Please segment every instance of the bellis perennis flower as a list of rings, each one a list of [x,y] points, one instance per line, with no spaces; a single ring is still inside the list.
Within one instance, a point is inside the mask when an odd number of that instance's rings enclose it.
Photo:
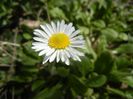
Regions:
[[[81,61],[79,57],[80,56],[84,56],[84,54],[78,49],[82,49],[84,46],[84,41],[82,35],[79,35],[79,30],[75,30],[75,28],[72,24],[72,23],[67,24],[66,25],[64,21],[59,22],[59,20],[57,23],[51,22],[50,24],[40,25],[41,29],[35,29],[34,32],[35,37],[33,37],[34,41],[32,44],[32,49],[33,49],[37,52],[39,52],[39,56],[44,56],[43,64],[49,61],[49,62],[53,62],[55,60],[57,62],[61,61],[66,63],[68,65],[70,64],[70,60],[68,59],[72,58],[70,59]]]

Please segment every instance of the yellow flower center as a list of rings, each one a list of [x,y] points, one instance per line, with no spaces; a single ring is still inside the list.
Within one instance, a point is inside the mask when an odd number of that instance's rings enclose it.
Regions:
[[[48,41],[48,45],[52,48],[59,49],[63,49],[67,47],[70,43],[69,37],[65,34],[63,33],[57,33],[55,34],[54,34],[50,37]]]

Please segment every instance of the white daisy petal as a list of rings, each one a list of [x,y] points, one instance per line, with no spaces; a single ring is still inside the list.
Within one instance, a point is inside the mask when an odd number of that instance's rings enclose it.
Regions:
[[[47,34],[41,30],[37,29],[35,29],[33,33],[37,36],[41,38],[43,38],[43,37],[47,39],[49,38]]]
[[[57,49],[57,53],[56,62],[58,63],[60,60],[60,53]]]
[[[46,48],[46,46],[40,46],[42,47],[38,46],[40,47],[36,46],[33,46],[32,49],[33,49],[37,52],[43,50],[47,49]]]
[[[40,26],[45,32],[48,36],[51,36],[51,33],[46,26],[47,25],[40,25]]]
[[[56,49],[52,49],[51,48],[47,49],[46,57],[47,56],[48,56],[52,54],[55,50]]]
[[[58,20],[57,25],[57,27],[56,32],[59,33],[60,31],[60,22]]]
[[[81,45],[71,45],[71,47],[78,48],[83,48],[85,46]]]
[[[66,27],[64,31],[64,33],[68,34],[69,30],[72,26],[72,23],[69,23]]]
[[[66,50],[64,50],[64,52],[69,59],[71,57],[68,51]]]
[[[74,42],[73,40],[71,44],[84,44],[86,42],[83,40],[75,40]]]
[[[43,60],[43,64],[44,64],[49,60],[50,56],[45,56]]]
[[[35,37],[33,37],[34,41],[32,44],[32,49],[39,53],[39,56],[44,56],[43,64],[49,61],[49,62],[53,62],[54,60],[58,63],[59,61],[63,62],[67,65],[70,65],[70,58],[74,60],[81,61],[80,56],[84,56],[84,54],[78,49],[83,49],[84,47],[85,42],[82,35],[79,35],[80,30],[75,30],[75,28],[72,23],[66,24],[65,23],[63,19],[62,21],[58,21],[57,23],[52,22],[49,24],[44,25],[40,25],[40,26],[42,29],[43,30],[37,29],[35,29],[33,33],[35,34]]]
[[[46,24],[46,26],[50,33],[54,33],[53,29],[52,28],[49,24]]]
[[[71,34],[70,37],[71,38],[72,38],[80,33],[80,32],[81,31],[77,30]]]
[[[31,48],[35,49],[36,51],[45,50],[46,50],[46,54],[47,53],[52,50],[51,49],[51,47],[50,49],[48,45],[40,46],[42,45],[36,45]]]
[[[78,41],[83,40],[83,36],[79,35],[81,36],[77,36],[73,38],[71,38],[71,41],[80,40]]]
[[[62,62],[66,61],[65,60],[64,54],[62,50],[60,52],[60,57]]]
[[[68,58],[65,62],[67,64],[65,65],[70,65],[70,62]]]
[[[72,50],[73,50],[74,53],[80,56],[84,56],[84,54],[83,53],[79,51],[74,48],[69,48]]]
[[[71,27],[68,32],[68,35],[71,35],[75,30],[75,28],[73,27]]]
[[[45,55],[48,56],[53,54],[55,50],[56,49],[52,49],[47,46],[48,47],[45,47],[44,51],[45,49]]]
[[[45,54],[46,52],[46,50],[41,51],[38,55],[41,56]]]
[[[80,61],[82,60],[78,57],[80,56],[75,55],[74,58],[74,60]]]
[[[33,37],[33,39],[40,42],[47,43],[48,41],[42,38],[37,37]]]
[[[82,60],[78,57],[80,56],[76,56],[77,60],[80,61]]]
[[[60,26],[60,30],[58,31],[63,32],[64,32],[65,24],[64,20],[62,20]]]
[[[73,58],[75,56],[73,52],[70,52],[72,51],[68,48],[67,50],[71,58]]]
[[[33,42],[32,45],[35,46],[39,47],[40,45],[40,47],[48,45],[46,43],[38,42]]]
[[[56,33],[56,27],[55,23],[51,22],[52,30],[53,28],[54,33]]]
[[[64,61],[66,65],[67,63],[67,66],[70,62],[67,56],[64,52],[64,51],[63,49],[64,56],[63,54],[65,61]]]
[[[80,61],[80,59],[78,55],[78,54],[75,53],[72,48],[69,47],[69,50],[68,50],[71,56],[74,60],[76,60]]]
[[[56,57],[57,53],[57,51],[55,51],[51,56],[49,60],[49,62],[53,62]]]

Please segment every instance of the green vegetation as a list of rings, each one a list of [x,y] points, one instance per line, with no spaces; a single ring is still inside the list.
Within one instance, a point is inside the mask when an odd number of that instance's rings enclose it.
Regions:
[[[0,3],[0,99],[133,99],[133,8],[133,4],[132,0],[46,0],[1,0]],[[63,63],[47,63],[43,65],[42,64],[43,57],[39,57],[31,48],[31,45],[33,33],[33,29],[38,28],[40,24],[52,21],[56,21],[58,20],[64,20],[68,23],[69,22],[73,22],[74,26],[78,29],[80,29],[81,33],[86,41],[85,57],[82,57],[82,62],[71,61],[71,65],[67,66]]]

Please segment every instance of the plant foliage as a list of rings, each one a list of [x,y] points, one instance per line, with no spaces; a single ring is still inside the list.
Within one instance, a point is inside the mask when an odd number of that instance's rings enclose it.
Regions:
[[[133,4],[132,0],[1,0],[0,3],[0,64],[0,99],[133,99],[133,8]],[[67,66],[62,63],[47,63],[42,66],[42,57],[40,57],[31,49],[31,45],[33,33],[33,29],[37,28],[41,24],[51,21],[56,21],[59,20],[64,20],[67,22],[73,22],[74,26],[80,30],[86,42],[86,49],[84,50],[85,56],[80,59],[83,61],[79,62],[71,61],[71,65]]]

